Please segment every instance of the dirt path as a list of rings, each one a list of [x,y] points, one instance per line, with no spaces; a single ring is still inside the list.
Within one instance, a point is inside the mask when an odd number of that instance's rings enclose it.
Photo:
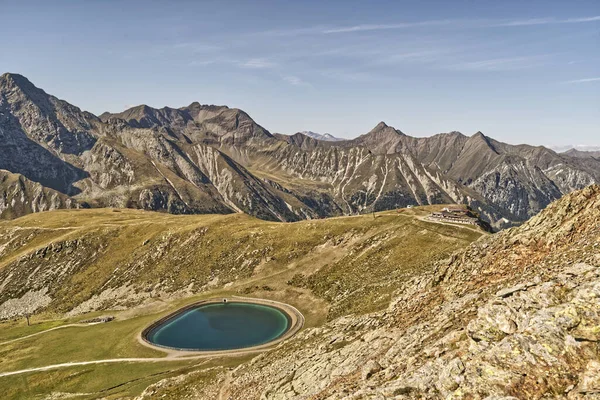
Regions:
[[[156,358],[119,358],[98,360],[77,362],[71,362],[19,370],[0,373],[0,378],[10,376],[24,374],[34,372],[38,372],[71,367],[99,364],[114,363],[156,362],[165,362],[180,361],[195,360],[219,357],[230,357],[241,356],[263,352],[270,349],[268,348],[258,348],[254,349],[233,351],[226,351],[204,352],[200,354],[189,356],[171,356]]]
[[[196,357],[176,358],[122,358],[77,362],[72,362],[52,365],[7,372],[0,373],[0,377],[3,377],[28,373],[33,372],[45,371],[49,370],[72,367],[75,366],[81,366],[97,364],[128,362],[156,362],[181,361],[191,359],[204,358],[208,356],[194,356]]]
[[[420,221],[424,222],[437,224],[450,226],[454,227],[465,228],[478,233],[483,234],[487,234],[489,233],[480,228],[476,226],[467,224],[455,223],[436,220],[426,218],[428,217],[426,216],[419,216],[417,217]]]
[[[229,371],[226,375],[226,376],[223,382],[221,383],[219,392],[217,400],[225,400],[229,398],[229,389],[230,383],[232,380],[232,371]]]
[[[72,324],[68,324],[52,328],[31,334],[6,341],[2,342],[0,342],[0,346],[29,338],[35,336],[43,334],[52,331],[65,328],[74,327],[88,327],[96,324],[98,323],[91,323],[87,324],[79,323],[80,324],[76,323]]]

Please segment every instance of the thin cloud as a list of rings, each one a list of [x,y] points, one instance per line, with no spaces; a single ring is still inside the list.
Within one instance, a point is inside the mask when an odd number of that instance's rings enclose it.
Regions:
[[[321,32],[324,34],[347,33],[351,32],[370,31],[400,29],[418,27],[433,26],[452,25],[457,23],[459,21],[451,20],[433,20],[429,21],[411,22],[391,24],[366,24],[344,27],[326,29]]]
[[[387,30],[396,30],[423,27],[443,26],[468,28],[516,27],[555,24],[569,24],[586,23],[600,21],[600,16],[583,17],[560,19],[552,17],[535,18],[515,20],[486,20],[482,19],[464,20],[431,20],[408,22],[402,22],[387,24],[361,24],[349,26],[328,27],[320,26],[263,31],[254,33],[255,35],[276,36],[290,36],[311,35],[326,34],[324,35]]]
[[[371,82],[381,79],[376,75],[371,74],[367,72],[352,71],[339,69],[328,69],[320,71],[321,74],[326,77],[338,80],[354,82]]]
[[[199,53],[210,52],[222,49],[222,47],[211,44],[191,42],[185,42],[183,43],[176,43],[171,46],[172,49],[195,53]]]
[[[241,63],[240,66],[244,68],[257,69],[267,69],[272,68],[276,66],[276,64],[272,62],[265,59],[257,58],[253,59],[251,59]]]
[[[568,19],[567,18],[566,23],[578,23],[589,22],[600,21],[600,16],[592,16],[594,17],[576,18],[572,19]]]
[[[320,25],[318,26],[313,26],[300,28],[282,29],[277,29],[255,32],[249,33],[249,35],[261,36],[272,37],[278,37],[295,36],[308,35],[321,34],[324,30],[328,29],[326,26]]]
[[[570,18],[566,19],[548,18],[538,18],[522,20],[516,20],[499,23],[491,25],[489,26],[496,27],[506,27],[529,26],[539,25],[558,24],[565,24],[584,23],[591,22],[600,21],[600,16],[590,16],[592,17]]]
[[[218,61],[215,60],[192,60],[194,61],[190,61],[187,65],[191,67],[202,67],[214,64]]]
[[[291,85],[301,87],[314,88],[312,84],[295,75],[284,75],[280,78]]]
[[[299,77],[295,76],[284,76],[283,79],[285,81],[292,85],[296,86],[300,86],[305,84]]]
[[[426,50],[401,53],[385,53],[380,56],[375,58],[371,61],[370,61],[365,64],[372,66],[381,66],[398,64],[417,63],[426,63],[447,62],[447,58],[451,55],[459,52],[463,49],[449,47],[444,49],[430,49]]]
[[[596,77],[592,78],[585,78],[583,79],[571,80],[563,82],[563,83],[570,84],[579,84],[584,83],[595,82],[600,81],[600,77]]]
[[[558,23],[556,19],[550,18],[532,18],[534,19],[517,20],[495,23],[493,23],[488,26],[492,27],[510,27],[527,26],[540,25],[553,24]]]
[[[545,59],[549,55],[540,55],[538,56],[512,57],[502,58],[498,58],[453,64],[448,66],[449,69],[459,71],[510,71],[530,68],[542,65]]]

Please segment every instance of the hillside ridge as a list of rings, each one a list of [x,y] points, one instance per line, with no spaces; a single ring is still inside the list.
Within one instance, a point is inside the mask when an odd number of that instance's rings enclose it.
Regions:
[[[498,399],[537,398],[580,399],[594,398],[600,389],[600,353],[598,349],[600,320],[600,257],[597,250],[600,245],[600,186],[592,186],[564,197],[521,226],[482,238],[399,287],[387,310],[362,316],[348,315],[336,319],[321,327],[308,329],[279,348],[256,358],[232,371],[223,371],[209,382],[195,383],[194,375],[165,380],[149,387],[139,399],[146,399],[152,395],[169,395],[175,388],[201,399],[209,399],[212,393],[221,393],[223,398],[270,399],[282,398],[289,399],[319,398],[326,399],[383,398],[412,399]]]

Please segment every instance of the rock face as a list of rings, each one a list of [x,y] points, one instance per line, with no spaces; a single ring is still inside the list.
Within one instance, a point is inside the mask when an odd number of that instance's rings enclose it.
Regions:
[[[34,212],[47,211],[58,209],[80,207],[78,203],[67,196],[54,190],[44,187],[40,183],[33,182],[20,175],[11,173],[0,169],[0,219],[5,219]]]
[[[600,180],[599,164],[594,159],[583,161],[564,155],[560,155],[546,148],[523,145],[513,146],[499,142],[485,136],[479,132],[469,138],[458,132],[437,135],[427,138],[411,138],[381,122],[376,128],[369,133],[354,140],[352,144],[360,143],[377,153],[392,153],[411,154],[426,167],[439,170],[445,177],[472,189],[483,198],[485,203],[492,205],[501,211],[505,218],[515,221],[524,221],[564,194],[585,187]],[[481,211],[487,213],[484,206]]]
[[[600,393],[600,256],[600,187],[594,186],[566,196],[523,225],[479,240],[466,250],[458,253],[400,288],[386,311],[360,316],[344,316],[318,328],[306,329],[294,338],[228,373],[223,373],[207,384],[195,384],[193,378],[178,378],[177,387],[185,386],[187,395],[201,399],[215,398],[217,392],[221,399],[461,399],[593,399]],[[168,393],[169,380],[153,386],[152,393],[158,397]]]
[[[524,221],[564,194],[600,181],[600,162],[597,158],[555,153],[542,147],[513,146],[498,142],[479,133],[469,137],[456,132],[424,138],[413,138],[381,122],[370,132],[356,139],[339,141],[300,133],[291,136],[272,134],[255,122],[243,111],[226,107],[193,103],[186,107],[156,109],[143,105],[115,114],[106,113],[98,117],[47,94],[20,75],[3,74],[0,81],[0,167],[92,206],[130,207],[175,213],[220,213],[245,212],[263,219],[285,221],[377,211],[407,206],[454,202],[468,204],[497,229]]]

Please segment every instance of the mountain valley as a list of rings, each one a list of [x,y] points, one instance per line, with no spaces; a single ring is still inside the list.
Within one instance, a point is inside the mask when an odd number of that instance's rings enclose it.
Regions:
[[[233,400],[486,399],[595,399],[600,389],[600,160],[595,153],[572,150],[560,154],[544,147],[501,143],[479,132],[470,136],[455,132],[413,138],[383,122],[351,141],[309,132],[287,135],[269,132],[240,109],[195,103],[180,108],[136,106],[121,113],[94,115],[44,92],[19,74],[0,76],[0,383],[5,399],[124,399],[183,398]],[[290,334],[250,347],[204,351],[151,344],[145,333],[199,310],[198,304],[226,306],[236,302],[284,304],[294,312],[280,315]],[[243,333],[245,329],[208,318],[207,326]]]

